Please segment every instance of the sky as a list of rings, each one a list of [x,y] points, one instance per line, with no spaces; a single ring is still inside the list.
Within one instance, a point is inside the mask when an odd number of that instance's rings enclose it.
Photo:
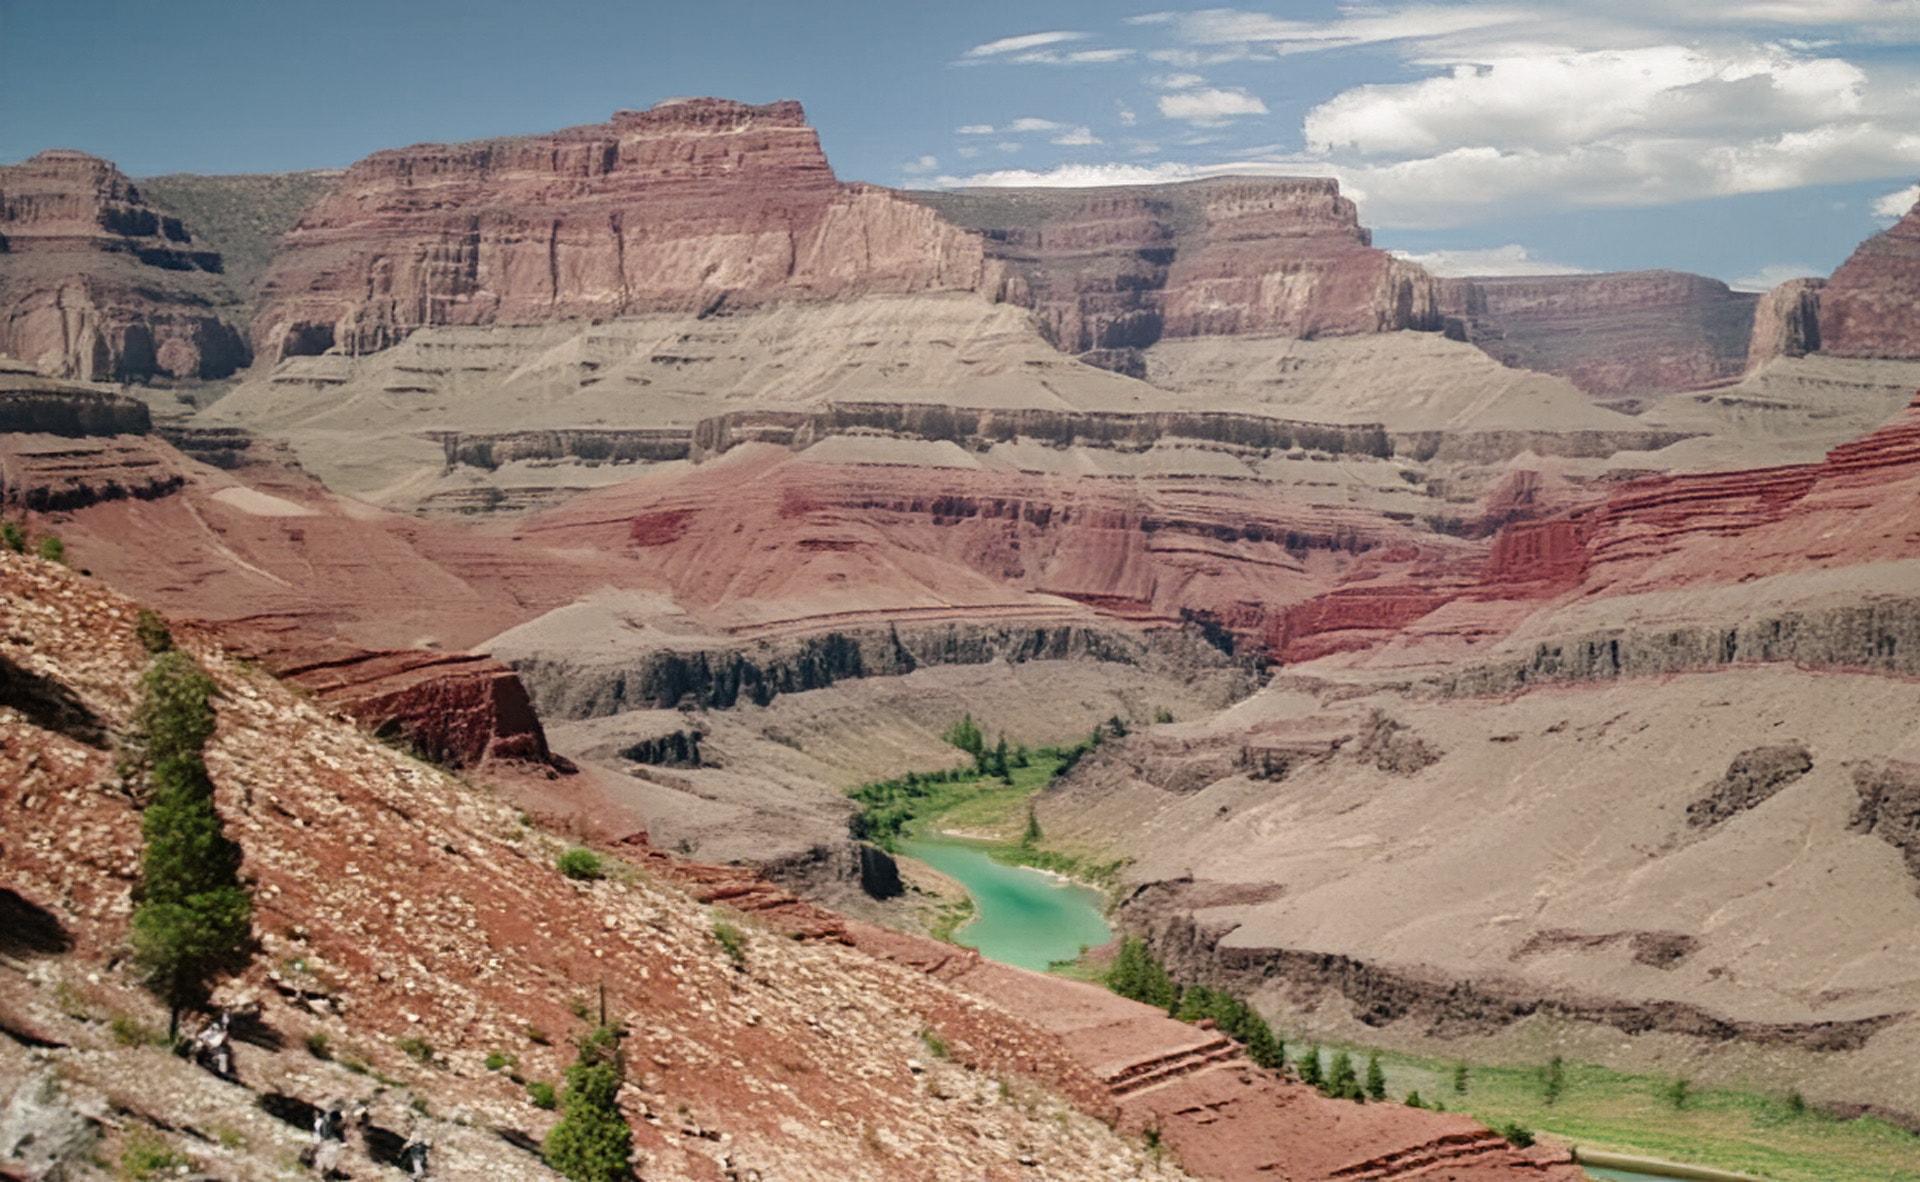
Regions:
[[[801,100],[841,178],[915,187],[1129,183],[1225,174],[1334,175],[1357,203],[1377,242],[1449,275],[1676,267],[1755,289],[1798,274],[1825,274],[1920,196],[1920,0],[1473,0],[1415,3],[1290,2],[1190,8],[1109,0],[699,0],[332,0],[324,5],[231,0],[0,0],[0,163],[57,145],[106,155],[134,177],[176,171],[227,173],[341,167],[380,147],[548,130],[686,95]]]

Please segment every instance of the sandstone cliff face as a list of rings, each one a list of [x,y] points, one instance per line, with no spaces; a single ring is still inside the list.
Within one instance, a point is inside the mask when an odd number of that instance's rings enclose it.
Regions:
[[[1564,376],[1590,394],[1607,396],[1699,388],[1738,378],[1746,363],[1757,297],[1701,276],[1667,270],[1517,278],[1470,278],[1440,280],[1440,312],[1458,323],[1460,334],[1505,364]]]
[[[978,240],[886,190],[837,182],[797,102],[757,106],[702,98],[618,113],[608,122],[541,135],[449,145],[430,144],[379,152],[354,165],[287,235],[265,278],[252,334],[264,356],[377,351],[425,325],[525,324],[666,310],[702,312],[779,297],[817,298],[937,290],[997,290],[997,269],[987,263]]]
[[[1748,356],[1749,370],[1774,357],[1798,357],[1821,349],[1820,309],[1821,293],[1826,280],[1805,278],[1787,281],[1771,289],[1756,303]]]
[[[1828,353],[1847,357],[1920,358],[1920,322],[1914,311],[1920,304],[1920,205],[1892,227],[1862,243],[1829,280],[1820,297],[1821,348]]]
[[[1062,350],[1125,369],[1130,353],[1165,337],[1234,334],[1271,334],[1310,337],[1439,327],[1435,281],[1421,269],[1374,249],[1353,205],[1329,178],[1230,179],[1170,185],[1074,190],[999,190],[911,194],[946,217],[984,235],[988,255],[1006,262],[1018,278],[1009,297],[1033,308],[1048,338]]]
[[[198,245],[180,220],[149,208],[138,189],[111,163],[76,151],[51,150],[0,170],[0,350],[58,376],[95,380],[144,380],[158,375],[176,378],[222,378],[249,361],[246,343],[219,311],[232,298],[220,276],[221,256]]]

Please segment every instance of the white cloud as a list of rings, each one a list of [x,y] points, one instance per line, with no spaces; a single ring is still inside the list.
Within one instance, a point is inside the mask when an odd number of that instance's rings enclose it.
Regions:
[[[1149,85],[1166,90],[1179,90],[1195,88],[1205,84],[1206,78],[1198,74],[1190,73],[1171,73],[1151,76],[1148,80]]]
[[[1101,140],[1093,134],[1090,128],[1086,126],[1077,126],[1049,140],[1054,145],[1067,146],[1084,146],[1101,144]]]
[[[1266,114],[1269,110],[1261,99],[1240,89],[1207,88],[1178,91],[1161,95],[1157,101],[1160,112],[1165,117],[1205,125],[1217,125],[1235,117]]]
[[[1872,202],[1872,212],[1877,217],[1893,220],[1901,219],[1920,202],[1920,184],[1915,184],[1894,192],[1883,195]]]
[[[1116,101],[1117,118],[1123,127],[1133,127],[1137,121],[1137,113],[1123,101]]]
[[[1059,131],[1065,129],[1066,125],[1056,121],[1035,117],[1021,117],[1001,129],[1008,133],[1029,133]]]
[[[1014,153],[1021,150],[1022,144],[1016,141],[999,141],[995,146],[1000,152],[1007,153]]]
[[[971,159],[980,155],[980,149],[972,146],[963,146],[956,149],[956,154],[962,158],[967,159]]]
[[[995,129],[992,124],[980,123],[963,125],[955,129],[955,135],[992,135]]]
[[[1049,31],[1001,38],[971,47],[962,54],[963,59],[979,60],[1062,43],[1086,39],[1090,34],[1073,31]]]
[[[1769,264],[1750,274],[1729,281],[1729,286],[1738,291],[1751,292],[1765,292],[1782,283],[1792,279],[1808,277],[1824,277],[1825,272],[1817,268],[1802,264]]]
[[[901,173],[914,176],[924,175],[932,172],[938,168],[939,164],[938,158],[930,154],[924,154],[913,160],[901,165]]]
[[[942,175],[934,182],[941,187],[1092,187],[1179,182],[1221,176],[1332,176],[1325,167],[1306,162],[1274,162],[1244,159],[1210,164],[1167,162],[1148,164],[1113,162],[1062,164],[1046,170],[1006,169],[961,176]],[[1343,192],[1358,201],[1364,195],[1343,183]]]
[[[1426,252],[1392,251],[1398,256],[1421,266],[1434,275],[1444,277],[1469,276],[1534,276],[1591,273],[1586,269],[1537,258],[1523,245],[1508,244],[1487,248],[1444,249]]]

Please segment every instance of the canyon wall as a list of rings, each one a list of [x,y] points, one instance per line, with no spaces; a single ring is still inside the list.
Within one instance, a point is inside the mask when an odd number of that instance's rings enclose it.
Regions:
[[[249,361],[247,343],[224,316],[234,297],[221,277],[221,256],[198,243],[179,219],[153,210],[130,180],[107,161],[78,152],[49,149],[20,164],[0,167],[0,350],[54,375],[89,380],[208,379],[226,376]]]
[[[1340,195],[1336,180],[1316,178],[1228,178],[1170,185],[1071,190],[992,189],[946,193],[916,192],[909,196],[983,236],[988,256],[1005,262],[1019,279],[1009,296],[1033,309],[1047,338],[1060,349],[1129,373],[1138,366],[1135,351],[1165,337],[1247,334],[1317,337],[1439,327],[1435,281],[1420,268],[1374,249],[1351,201]]]
[[[1916,206],[1891,228],[1863,242],[1831,277],[1819,297],[1821,347],[1826,352],[1847,357],[1920,358],[1920,323],[1914,312],[1920,305],[1920,206]]]
[[[1614,396],[1697,388],[1734,380],[1745,369],[1757,296],[1732,290],[1717,280],[1680,272],[1658,270],[1584,275],[1450,279],[1440,281],[1440,310],[1465,338],[1505,364],[1564,376],[1592,395]]]
[[[979,240],[887,190],[837,182],[797,102],[758,106],[700,98],[616,113],[609,122],[540,135],[381,151],[353,165],[285,237],[262,283],[252,334],[260,352],[271,358],[336,350],[358,355],[383,349],[426,325],[526,324],[663,311],[702,313],[777,298],[833,298],[865,293],[970,290],[999,294],[998,268],[986,261]]]

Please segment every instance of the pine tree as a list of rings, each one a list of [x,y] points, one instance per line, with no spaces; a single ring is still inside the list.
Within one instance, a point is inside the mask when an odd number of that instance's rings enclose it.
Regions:
[[[1009,757],[1009,745],[1003,733],[999,738],[989,757],[989,761],[983,769],[989,774],[997,777],[1010,784],[1011,780]]]
[[[1027,820],[1021,841],[1022,846],[1030,849],[1038,845],[1043,836],[1033,805],[1029,801],[1027,811]]]
[[[1469,1069],[1465,1062],[1456,1063],[1453,1073],[1452,1085],[1455,1093],[1464,1094],[1468,1091],[1469,1083]]]
[[[1411,1108],[1421,1109],[1426,1107],[1425,1103],[1417,1090],[1409,1092],[1404,1101],[1405,1105]]]
[[[1360,1085],[1350,1054],[1345,1049],[1335,1053],[1329,1068],[1324,1089],[1332,1097],[1344,1099],[1356,1099],[1362,1096]]]
[[[203,1002],[216,977],[243,967],[252,947],[250,896],[238,879],[242,850],[225,835],[201,751],[214,729],[211,681],[185,653],[169,650],[154,659],[143,681],[144,696],[139,715],[149,768],[148,801],[142,815],[142,867],[131,924],[134,955],[150,986],[169,1006],[169,1037],[177,1036],[180,1011]]]
[[[1264,1069],[1277,1071],[1285,1066],[1285,1049],[1283,1041],[1275,1036],[1266,1021],[1256,1015],[1252,1027],[1245,1041],[1249,1057],[1256,1065]]]
[[[1369,1055],[1365,1076],[1365,1090],[1368,1097],[1376,1101],[1383,1101],[1386,1097],[1386,1080],[1377,1055]]]
[[[560,1101],[562,1117],[547,1136],[543,1149],[548,1164],[573,1182],[617,1182],[631,1177],[633,1152],[631,1131],[619,1110],[618,1096],[623,1083],[623,1067],[616,1032],[604,1023],[579,1040],[577,1061],[566,1071],[566,1087]]]
[[[979,759],[985,749],[983,734],[968,712],[943,735],[944,740],[951,745]]]
[[[1565,1084],[1564,1062],[1561,1056],[1556,1055],[1552,1057],[1543,1074],[1543,1100],[1548,1105],[1554,1105],[1562,1094]]]
[[[1317,1044],[1309,1048],[1305,1056],[1296,1060],[1301,1081],[1306,1084],[1317,1087],[1321,1086],[1324,1080],[1320,1057],[1320,1049]]]

